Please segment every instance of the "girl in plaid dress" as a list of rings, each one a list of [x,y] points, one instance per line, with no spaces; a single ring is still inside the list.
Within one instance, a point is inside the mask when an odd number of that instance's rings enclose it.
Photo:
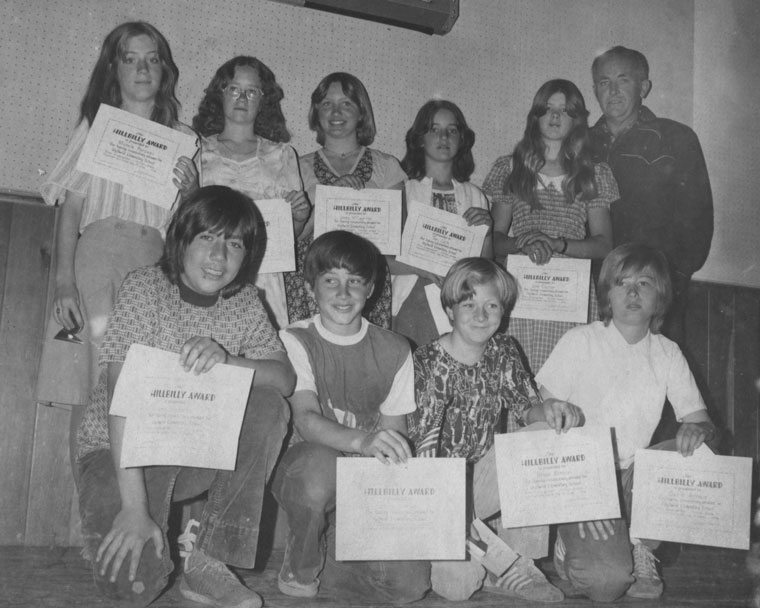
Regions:
[[[611,203],[619,198],[618,189],[610,168],[605,164],[592,164],[588,136],[587,111],[583,97],[575,85],[567,80],[551,80],[542,85],[535,96],[528,117],[523,139],[517,145],[512,155],[499,158],[484,181],[483,189],[491,200],[494,223],[494,247],[497,260],[510,255],[526,255],[537,265],[547,264],[554,256],[602,260],[611,249],[612,232],[609,208]],[[519,319],[511,319],[508,332],[521,344],[533,372],[538,371],[561,336],[576,323]],[[591,284],[589,303],[589,321],[597,320],[598,316],[595,293]]]

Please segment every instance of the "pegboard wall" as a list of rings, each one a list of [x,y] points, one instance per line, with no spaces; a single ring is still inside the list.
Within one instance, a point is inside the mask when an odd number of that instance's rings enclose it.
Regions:
[[[373,147],[403,157],[405,135],[419,107],[430,97],[443,97],[458,103],[476,134],[474,183],[480,184],[496,157],[510,152],[521,135],[533,95],[542,82],[557,76],[574,80],[584,94],[593,122],[600,115],[591,88],[590,65],[594,55],[616,43],[644,50],[650,62],[655,87],[647,103],[656,113],[693,125],[695,114],[695,0],[574,0],[460,0],[460,17],[446,36],[434,36],[268,0],[228,0],[216,3],[193,0],[132,0],[128,2],[110,0],[7,0],[0,4],[0,40],[3,113],[0,143],[0,188],[35,191],[59,157],[78,118],[78,108],[104,36],[121,21],[146,20],[156,26],[168,40],[180,72],[178,96],[183,105],[181,120],[190,124],[205,87],[220,64],[238,54],[255,55],[272,69],[285,92],[283,108],[295,148],[301,155],[316,148],[315,138],[306,123],[310,94],[323,76],[337,69],[354,73],[364,82],[370,94],[379,131]],[[706,0],[696,0],[697,15],[723,14]],[[710,142],[703,141],[708,160]],[[719,262],[715,281],[721,277]]]

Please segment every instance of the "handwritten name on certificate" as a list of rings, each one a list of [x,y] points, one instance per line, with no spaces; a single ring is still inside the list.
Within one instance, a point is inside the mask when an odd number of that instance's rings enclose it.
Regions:
[[[336,523],[336,556],[338,560],[413,560],[426,559],[460,560],[465,558],[466,526],[466,468],[464,459],[453,458],[429,459],[409,459],[406,464],[386,465],[373,458],[338,458],[337,463]]]
[[[265,253],[259,271],[261,273],[288,272],[295,270],[295,252],[293,226],[291,207],[284,199],[263,199],[254,201],[263,216],[266,229],[267,240]]]
[[[495,437],[497,474],[503,527],[508,528],[591,520],[620,518],[620,513],[611,434],[608,428],[588,426],[570,429],[567,433],[558,434],[553,430],[545,430],[500,434]]]
[[[683,457],[679,453],[656,450],[637,450],[635,456],[631,535],[635,537],[747,550],[749,548],[752,472],[752,458],[722,456],[714,455],[704,444],[690,457]]]
[[[172,182],[174,169],[177,159],[181,156],[193,157],[197,147],[197,138],[106,104],[101,104],[84,144],[76,168],[81,171],[121,184],[125,193],[139,198],[161,207],[171,208],[176,198],[177,189]]]
[[[317,185],[316,189],[314,211],[314,234],[315,238],[326,232],[337,230],[345,230],[361,236],[374,243],[383,255],[398,255],[400,247],[401,225],[401,191],[384,189],[368,189],[356,190],[351,188]]]
[[[459,215],[412,201],[409,205],[409,212],[402,235],[401,253],[397,260],[444,277],[453,263],[465,257],[479,256],[488,230],[487,226],[468,226],[467,221]]]
[[[129,350],[116,385],[109,414],[126,418],[121,459],[122,468],[157,465],[170,465],[228,470],[234,470],[241,426],[252,383],[254,370],[230,365],[218,364],[208,372],[197,375],[182,368],[179,362],[179,354],[133,343]]]
[[[590,260],[554,257],[545,265],[535,265],[528,256],[509,254],[506,260],[506,268],[516,279],[519,285],[520,295],[510,316],[518,318],[584,323],[588,322],[589,284],[590,278]]]

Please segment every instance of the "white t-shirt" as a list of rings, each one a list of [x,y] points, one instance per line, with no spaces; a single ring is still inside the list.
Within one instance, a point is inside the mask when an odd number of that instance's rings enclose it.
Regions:
[[[536,381],[558,399],[568,401],[582,408],[587,424],[615,428],[618,468],[627,468],[632,464],[635,450],[648,447],[660,419],[666,396],[672,405],[679,421],[689,414],[706,408],[685,358],[676,344],[662,335],[649,333],[636,344],[629,344],[611,321],[607,327],[599,320],[588,325],[572,328],[562,337],[537,375]]]

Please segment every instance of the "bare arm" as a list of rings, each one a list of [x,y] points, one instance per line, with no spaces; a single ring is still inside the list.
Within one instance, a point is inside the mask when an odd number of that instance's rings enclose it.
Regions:
[[[109,437],[122,506],[111,527],[98,548],[96,560],[100,562],[101,575],[105,575],[110,563],[111,569],[110,581],[115,581],[122,564],[130,553],[129,580],[134,581],[144,545],[150,540],[154,541],[156,556],[160,557],[163,551],[163,534],[160,527],[150,517],[143,468],[120,468],[125,418],[109,415]],[[123,365],[119,363],[109,363],[108,368],[108,403],[110,407],[114,389]]]
[[[253,385],[258,386],[266,385],[275,388],[284,396],[290,395],[295,387],[296,376],[292,366],[284,351],[277,351],[265,358],[249,359],[245,357],[231,355],[217,342],[208,336],[196,336],[186,341],[180,351],[180,362],[184,369],[198,374],[207,372],[219,363],[224,363],[255,370]]]
[[[406,432],[406,416],[381,416],[377,431],[368,433],[359,429],[350,428],[328,419],[322,415],[317,396],[313,391],[304,390],[295,392],[289,399],[293,413],[294,424],[300,436],[305,440],[327,446],[343,452],[372,456],[385,463],[392,462],[402,462],[411,457],[411,450],[405,436]]]
[[[85,197],[67,192],[65,200],[61,207],[56,234],[56,267],[54,305],[54,315],[57,322],[68,330],[84,327],[84,318],[82,313],[78,289],[76,285],[75,264],[75,256],[79,234],[79,226]]]

